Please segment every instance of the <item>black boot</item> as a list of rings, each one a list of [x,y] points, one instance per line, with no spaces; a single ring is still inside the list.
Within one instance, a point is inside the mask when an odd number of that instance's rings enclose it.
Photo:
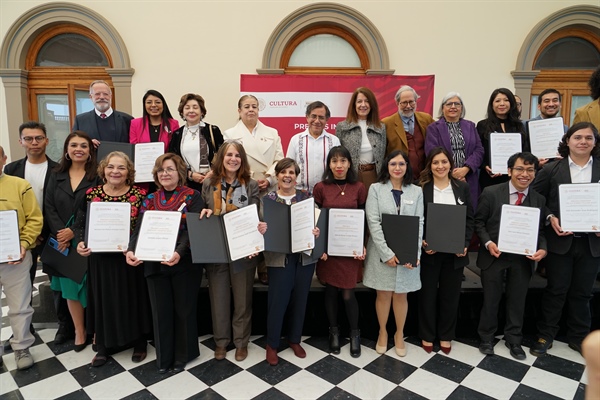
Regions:
[[[330,327],[329,330],[329,349],[331,353],[335,354],[339,354],[340,352],[339,330],[338,327]]]
[[[355,330],[351,330],[350,337],[350,353],[352,357],[356,358],[360,357],[361,353],[360,332],[359,328]]]

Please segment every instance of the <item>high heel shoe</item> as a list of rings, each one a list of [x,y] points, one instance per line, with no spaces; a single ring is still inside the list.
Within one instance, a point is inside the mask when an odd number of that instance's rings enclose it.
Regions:
[[[383,354],[387,352],[387,345],[388,339],[387,332],[385,332],[385,336],[384,345],[379,345],[380,341],[378,336],[378,339],[376,343],[375,348],[375,349],[378,354]],[[381,338],[381,333],[380,336]]]
[[[448,355],[451,351],[451,343],[450,346],[445,346],[440,343],[440,348],[444,354]]]
[[[331,353],[335,354],[339,354],[340,352],[339,330],[339,328],[337,327],[330,327],[329,330],[329,348]]]
[[[433,344],[427,346],[423,340],[421,345],[424,351],[426,351],[426,353],[431,353],[433,350]]]
[[[350,353],[353,358],[357,358],[360,357],[361,353],[360,334],[360,330],[358,329],[354,329],[356,330],[351,330],[350,337]]]
[[[407,352],[407,349],[405,344],[404,347],[398,347],[396,334],[395,336],[394,334],[395,351],[396,353],[399,357],[403,357],[406,356]],[[403,342],[403,337],[402,340]]]

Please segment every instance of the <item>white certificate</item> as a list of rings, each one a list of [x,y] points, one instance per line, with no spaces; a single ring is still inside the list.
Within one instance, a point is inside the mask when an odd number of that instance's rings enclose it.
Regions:
[[[291,223],[291,247],[292,253],[302,252],[303,251],[313,249],[315,245],[315,237],[312,232],[315,226],[315,207],[313,198],[309,198],[305,200],[295,204],[290,207]]]
[[[140,143],[135,145],[135,172],[136,170],[135,178],[135,182],[153,182],[154,180],[152,172],[156,159],[160,156],[164,154],[164,143],[160,142],[154,142],[152,143]]]
[[[175,249],[179,232],[181,213],[177,211],[157,211],[151,210],[144,212],[137,243],[135,251],[135,256],[142,261],[156,261],[161,262],[170,260]]]
[[[90,202],[88,205],[86,241],[86,247],[90,248],[92,252],[122,252],[127,249],[129,241],[130,231],[131,203],[117,202]]]
[[[495,132],[490,134],[490,159],[492,172],[495,174],[499,173],[503,174],[507,174],[507,160],[514,154],[522,151],[522,137],[520,133],[499,133]]]
[[[353,257],[362,255],[364,248],[364,210],[354,209],[329,209],[328,243],[327,254],[330,256],[338,256]]]
[[[559,185],[560,221],[560,225],[563,231],[574,232],[600,232],[600,183],[581,183],[579,184],[563,184]]]
[[[13,262],[20,260],[21,256],[21,251],[18,221],[18,215],[16,210],[4,210],[0,212],[0,263]]]
[[[562,117],[558,117],[554,118],[548,118],[540,120],[528,121],[530,143],[531,145],[531,151],[537,158],[553,158],[559,156],[558,150],[558,146],[564,134],[564,126]]]
[[[498,244],[498,249],[502,252],[525,255],[532,255],[537,251],[537,247],[540,219],[540,209],[535,207],[519,206],[506,204],[502,206]]]
[[[237,260],[262,251],[264,250],[264,237],[258,230],[259,219],[257,206],[253,204],[225,214],[223,217],[231,261]]]

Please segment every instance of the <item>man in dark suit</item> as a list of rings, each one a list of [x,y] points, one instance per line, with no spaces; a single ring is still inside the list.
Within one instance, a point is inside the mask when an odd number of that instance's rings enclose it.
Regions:
[[[34,121],[29,121],[20,125],[19,129],[20,143],[25,150],[27,156],[4,166],[4,172],[8,175],[16,176],[27,180],[32,187],[38,203],[44,215],[44,201],[46,188],[49,176],[57,163],[46,156],[46,149],[48,141],[45,125]],[[59,327],[55,339],[57,345],[74,336],[74,329],[66,301],[62,297],[60,292],[54,292],[54,300],[55,308],[59,321]],[[37,240],[37,246],[31,251],[33,262],[30,271],[30,275],[32,286],[36,275],[38,257],[42,251],[49,233],[48,226],[44,218],[43,230]]]
[[[542,314],[538,324],[538,340],[530,349],[531,354],[537,356],[544,355],[552,346],[552,341],[558,332],[563,306],[567,301],[567,331],[568,347],[581,353],[581,343],[590,331],[591,325],[591,315],[589,303],[592,297],[593,284],[600,266],[600,233],[576,232],[564,231],[561,226],[559,199],[559,185],[574,183],[593,183],[600,182],[600,137],[594,125],[588,121],[574,124],[567,132],[559,145],[559,153],[564,159],[545,165],[532,186],[546,197],[545,217],[547,222],[545,232],[550,250],[547,258],[544,262],[548,282],[542,297]]]
[[[94,110],[77,115],[73,126],[73,130],[81,130],[87,133],[91,137],[95,147],[98,147],[102,141],[119,142],[129,143],[129,135],[130,123],[133,118],[131,115],[111,109],[112,92],[109,86],[105,81],[98,80],[90,83],[90,97],[94,105]]]
[[[476,265],[481,269],[481,277],[484,295],[478,331],[481,341],[479,349],[482,354],[494,355],[494,338],[498,325],[498,308],[502,296],[503,278],[506,271],[506,321],[504,329],[504,340],[512,356],[520,361],[527,357],[521,346],[523,318],[527,291],[535,263],[546,256],[546,242],[543,231],[543,212],[540,212],[537,249],[532,255],[527,256],[500,252],[498,246],[499,232],[503,205],[508,204],[544,208],[545,198],[530,187],[538,167],[538,159],[530,153],[525,152],[512,155],[507,162],[510,181],[485,188],[480,197],[475,217],[475,228],[481,244]]]

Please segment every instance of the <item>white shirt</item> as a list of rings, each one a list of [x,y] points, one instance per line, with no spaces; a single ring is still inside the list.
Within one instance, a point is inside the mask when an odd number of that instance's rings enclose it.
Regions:
[[[359,120],[358,122],[362,132],[362,137],[360,151],[360,164],[370,164],[374,163],[374,159],[373,150],[370,142],[367,135],[367,124],[366,120]]]
[[[441,204],[456,205],[456,201],[450,182],[449,182],[447,187],[443,189],[439,189],[434,183],[433,199],[435,204]]]
[[[511,205],[515,205],[518,199],[518,195],[519,191],[515,188],[511,181],[509,181],[509,200]],[[528,195],[529,187],[528,187],[523,191],[522,192],[524,195],[522,199],[521,204],[523,203]]]
[[[573,161],[569,155],[568,160],[571,178],[571,183],[590,183],[592,179],[592,171],[593,157],[591,156],[585,166],[581,167],[573,162]]]
[[[43,195],[44,183],[47,170],[48,166],[48,161],[38,164],[30,163],[27,159],[25,167],[25,174],[24,179],[28,181],[32,187],[34,191],[35,196],[39,206],[42,207],[43,203]]]
[[[106,116],[105,118],[109,117],[113,112],[113,110],[110,106],[109,109],[104,112],[105,116]],[[101,113],[102,115],[103,113],[94,108],[94,110],[97,116],[101,117]]]
[[[286,157],[293,159],[297,162],[300,167],[300,174],[297,180],[296,189],[305,190],[311,193],[316,183],[321,181],[326,165],[327,156],[331,148],[340,145],[340,141],[336,136],[325,131],[318,137],[314,138],[307,129],[303,132],[294,135],[290,140],[287,151]]]

